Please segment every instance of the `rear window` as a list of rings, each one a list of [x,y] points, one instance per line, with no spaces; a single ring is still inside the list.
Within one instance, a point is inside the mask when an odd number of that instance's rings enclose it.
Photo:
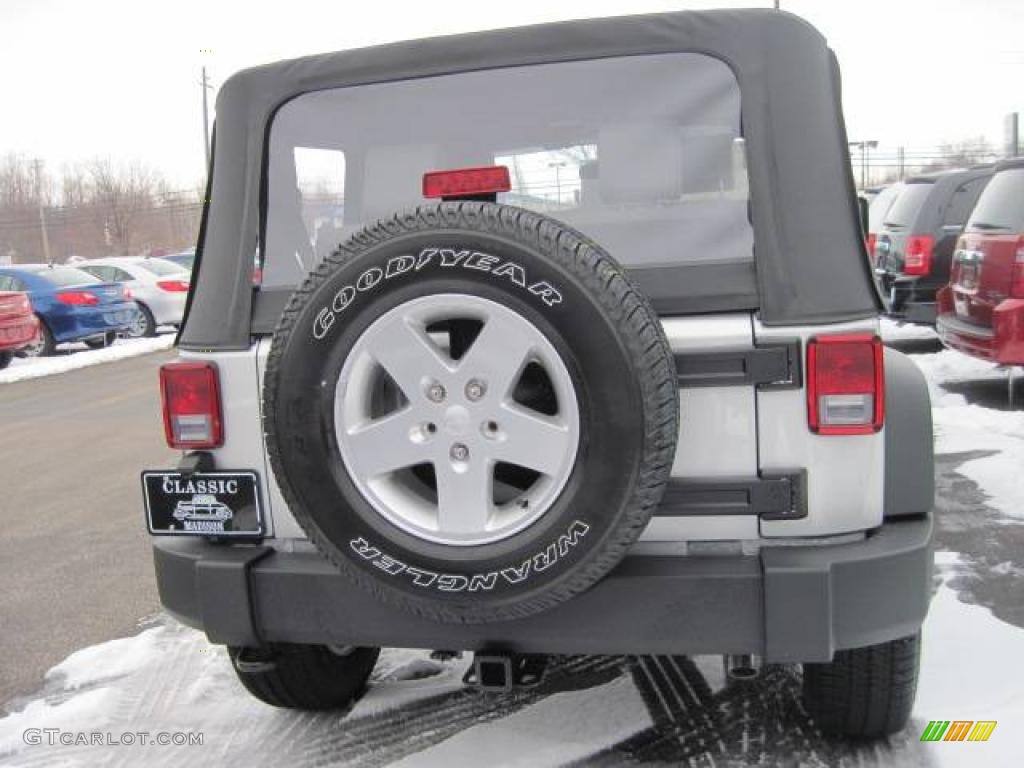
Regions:
[[[976,230],[989,230],[996,229],[1016,231],[1024,230],[1024,168],[1012,168],[997,173],[985,189],[978,201],[967,224],[967,229]]]
[[[871,202],[869,206],[869,223],[868,232],[875,233],[879,232],[886,215],[889,211],[897,197],[904,187],[903,183],[896,183],[882,190]]]
[[[80,269],[68,267],[56,267],[46,269],[34,270],[35,274],[44,279],[53,286],[58,288],[63,287],[101,282],[98,278]]]
[[[136,264],[151,273],[161,276],[174,275],[186,271],[181,265],[159,259],[154,258],[136,262]]]
[[[752,261],[753,255],[745,151],[740,129],[740,90],[734,75],[725,63],[704,54],[676,53],[526,66],[320,91],[294,98],[279,110],[271,128],[265,237],[262,254],[264,287],[295,286],[316,263],[365,223],[421,203],[422,176],[426,171],[500,164],[509,168],[513,189],[498,200],[554,216],[596,240],[627,267]]]
[[[888,226],[903,227],[910,227],[933,188],[933,182],[918,182],[916,183],[909,183],[904,186],[889,210],[884,217],[884,224]]]

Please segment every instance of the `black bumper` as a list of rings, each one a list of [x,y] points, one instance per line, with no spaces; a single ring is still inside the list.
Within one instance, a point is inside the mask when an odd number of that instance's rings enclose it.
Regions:
[[[628,556],[609,576],[583,594],[555,608],[526,619],[483,625],[443,625],[384,604],[353,584],[316,552],[283,553],[264,546],[221,546],[198,539],[162,539],[153,543],[160,598],[168,611],[185,623],[205,631],[213,643],[256,645],[263,641],[459,650],[495,648],[520,652],[606,654],[689,654],[754,653],[772,662],[828,661],[835,650],[864,646],[914,634],[924,620],[931,592],[931,517],[888,521],[862,541],[841,545],[766,547],[754,556]]]

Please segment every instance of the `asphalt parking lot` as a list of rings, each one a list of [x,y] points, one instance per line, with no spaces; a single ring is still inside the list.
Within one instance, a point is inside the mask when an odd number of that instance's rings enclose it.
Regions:
[[[172,354],[160,353],[0,386],[0,525],[0,629],[0,704],[40,687],[45,671],[77,648],[138,631],[138,620],[159,610],[149,555],[149,545],[139,501],[138,474],[142,468],[166,466],[176,455],[164,443],[157,385],[157,367]]]

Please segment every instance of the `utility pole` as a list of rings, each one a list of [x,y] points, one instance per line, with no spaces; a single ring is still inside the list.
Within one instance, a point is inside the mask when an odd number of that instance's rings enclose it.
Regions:
[[[898,177],[900,181],[903,181],[905,176],[905,146],[899,146],[897,151],[898,173]]]
[[[42,159],[36,158],[34,162],[34,168],[36,180],[36,188],[38,203],[41,237],[44,257],[48,265],[53,265],[49,244],[47,228],[45,216],[42,178]]]
[[[780,0],[774,0],[774,9],[776,10],[780,10]]]
[[[203,142],[204,146],[207,172],[209,172],[210,162],[210,147],[208,119],[208,91],[212,89],[212,85],[209,82],[205,66],[203,66],[201,83],[202,93],[203,133]]]

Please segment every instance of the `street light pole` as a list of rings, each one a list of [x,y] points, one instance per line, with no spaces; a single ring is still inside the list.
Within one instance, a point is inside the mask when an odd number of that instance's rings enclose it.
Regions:
[[[561,194],[560,173],[560,169],[568,164],[564,161],[549,163],[549,167],[553,167],[555,169],[556,177],[556,187],[557,203],[561,206]]]
[[[203,142],[204,146],[207,172],[209,170],[210,164],[210,148],[208,118],[208,92],[212,87],[209,82],[205,66],[203,66],[201,79],[202,97],[203,127]]]
[[[36,183],[41,234],[41,238],[44,256],[47,264],[52,266],[52,260],[48,237],[44,206],[44,202],[42,184],[42,161],[37,158],[34,162],[34,167],[36,179]]]

